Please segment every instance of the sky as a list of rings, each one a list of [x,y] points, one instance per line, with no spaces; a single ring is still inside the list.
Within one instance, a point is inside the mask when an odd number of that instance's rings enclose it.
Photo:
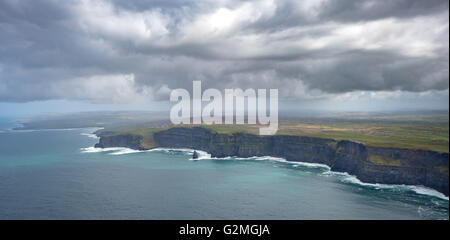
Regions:
[[[294,108],[319,108],[323,110],[341,109],[347,111],[421,109],[449,109],[449,0],[387,0],[365,1],[335,0],[273,0],[250,1],[220,0],[158,0],[154,1],[84,0],[1,0],[0,5],[0,111],[4,112],[75,111],[90,109],[100,110],[155,109],[160,107],[162,102],[168,101],[171,90],[178,88],[192,89],[192,81],[200,80],[204,89],[247,88],[278,88],[281,101]]]

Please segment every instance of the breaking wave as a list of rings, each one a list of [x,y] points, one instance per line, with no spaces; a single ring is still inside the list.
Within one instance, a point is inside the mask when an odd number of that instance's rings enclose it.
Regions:
[[[129,148],[116,147],[106,148],[102,148],[88,147],[86,148],[81,148],[82,153],[90,153],[107,152],[116,152],[126,150]]]
[[[88,147],[86,148],[81,148],[81,152],[84,153],[94,153],[105,152],[111,155],[119,155],[133,153],[142,152],[142,151],[130,149],[131,148],[120,147],[102,148]]]
[[[149,152],[164,152],[170,154],[180,154],[188,155],[192,156],[195,150],[197,152],[198,156],[198,158],[196,159],[190,158],[189,160],[195,160],[211,159],[211,155],[204,151],[191,149],[185,148],[153,148],[155,149],[146,150]]]
[[[91,138],[98,139],[100,138],[96,135],[92,133],[80,133],[80,135],[86,136]]]
[[[398,184],[390,184],[370,183],[366,183],[361,181],[355,176],[349,174],[345,172],[339,172],[327,171],[321,174],[324,175],[332,175],[339,176],[342,182],[377,189],[390,189],[404,191],[412,191],[418,194],[432,196],[438,198],[449,201],[449,197],[446,196],[440,192],[430,188],[423,186],[410,185]]]

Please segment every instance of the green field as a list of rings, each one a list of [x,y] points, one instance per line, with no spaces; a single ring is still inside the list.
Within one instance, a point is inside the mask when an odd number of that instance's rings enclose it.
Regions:
[[[291,124],[281,125],[277,134],[286,135],[299,135],[315,137],[328,138],[339,140],[350,140],[363,143],[368,146],[387,147],[415,149],[430,150],[441,152],[449,152],[449,129],[448,124],[434,124],[412,123],[387,123],[385,122],[375,123],[338,122],[331,124]]]

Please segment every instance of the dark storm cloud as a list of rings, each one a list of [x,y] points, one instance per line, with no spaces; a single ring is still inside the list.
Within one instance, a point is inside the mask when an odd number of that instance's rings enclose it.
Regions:
[[[297,1],[280,1],[277,5],[275,16],[265,21],[261,21],[254,26],[259,28],[262,32],[264,30],[268,31],[279,30],[283,28],[296,26],[299,24],[319,24],[327,21],[348,22],[355,22],[377,20],[387,18],[412,18],[422,16],[431,15],[448,10],[449,5],[448,1],[436,0],[422,1],[424,0],[382,0],[366,1],[344,0],[336,1],[318,1],[309,8],[306,8],[304,14],[299,14],[299,10],[297,6]]]
[[[204,87],[279,88],[283,97],[303,98],[327,96],[355,91],[406,91],[419,92],[448,89],[448,1],[346,1],[143,1],[58,1],[54,0],[24,1],[5,0],[0,2],[0,101],[28,101],[48,99],[78,99],[96,102],[128,102],[136,100],[165,99],[172,88],[190,88],[193,80],[203,80]]]
[[[319,12],[322,19],[335,19],[339,21],[351,21],[372,20],[391,17],[400,18],[408,18],[423,15],[427,15],[442,11],[448,10],[448,1],[436,0],[423,1],[421,0],[392,0],[370,1],[358,1],[345,0],[341,1],[331,1],[325,5],[323,11]]]

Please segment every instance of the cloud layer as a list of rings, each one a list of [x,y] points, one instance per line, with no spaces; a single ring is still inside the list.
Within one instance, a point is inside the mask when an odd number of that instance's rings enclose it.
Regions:
[[[5,0],[0,2],[0,101],[18,102],[53,99],[87,100],[91,102],[114,103],[168,99],[168,94],[172,88],[191,88],[192,80],[203,80],[203,87],[228,88],[278,88],[282,98],[307,99],[353,96],[360,92],[368,92],[375,98],[408,92],[420,94],[424,92],[449,91],[449,11],[448,0],[436,1],[411,0],[341,1],[279,1],[187,0],[165,1],[109,1]]]

